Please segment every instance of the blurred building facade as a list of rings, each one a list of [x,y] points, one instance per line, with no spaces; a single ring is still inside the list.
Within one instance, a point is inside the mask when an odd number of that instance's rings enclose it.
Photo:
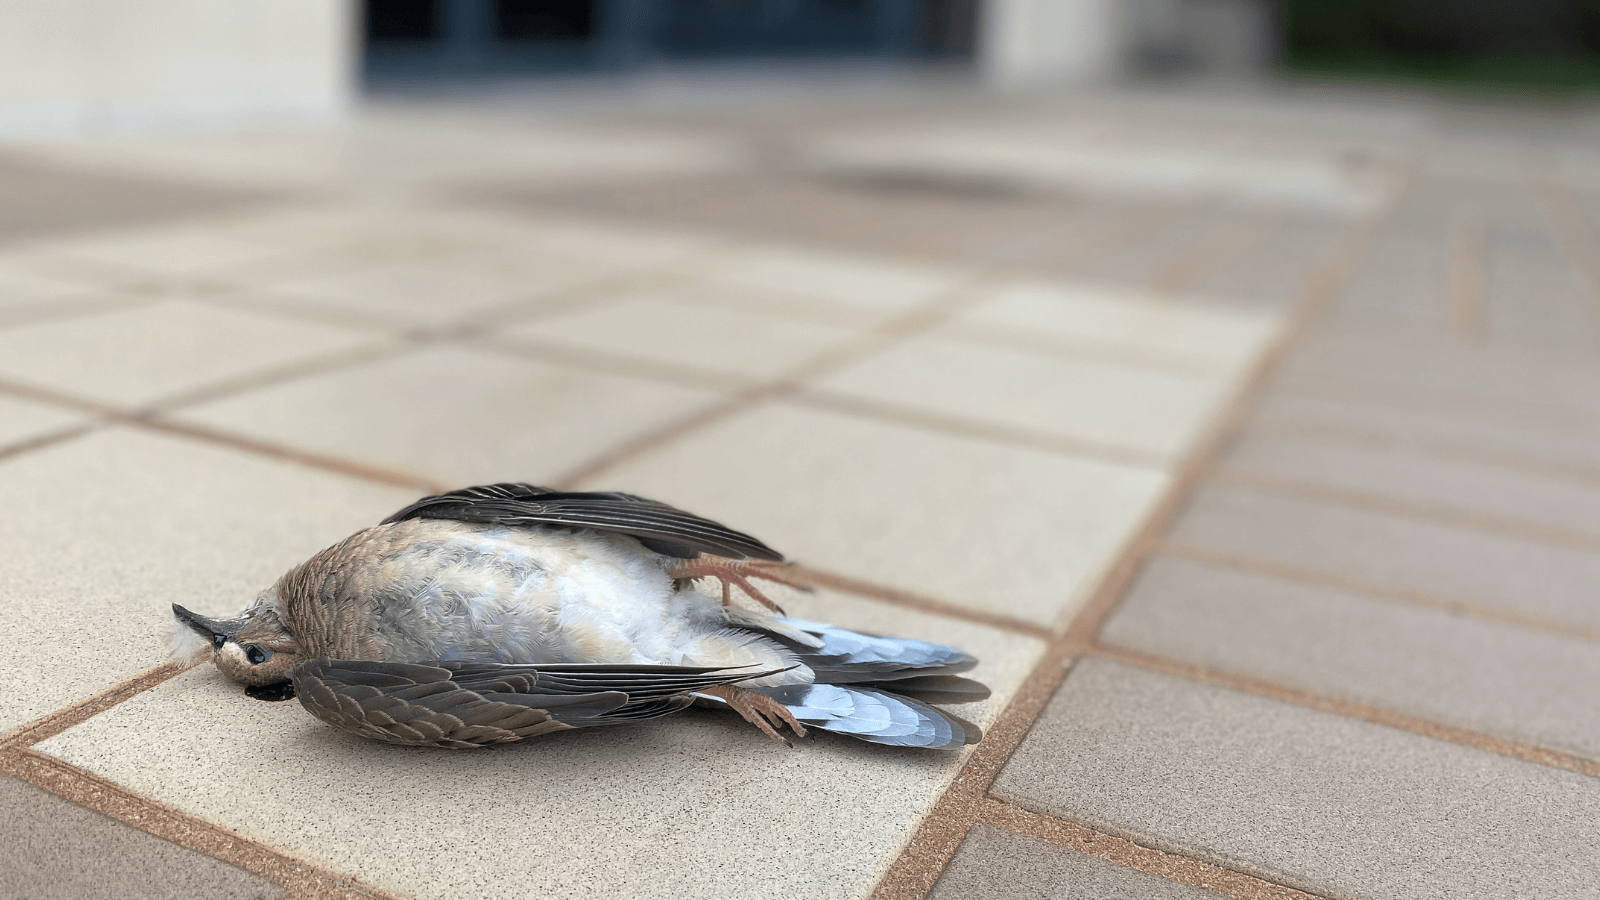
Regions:
[[[1271,39],[1267,0],[144,0],[8,0],[0,4],[0,137],[115,131],[265,126],[336,120],[365,82],[389,84],[511,77],[557,72],[639,71],[655,66],[730,60],[826,60],[932,62],[971,69],[989,81],[1007,85],[1102,77],[1147,60],[1224,69],[1256,67]]]

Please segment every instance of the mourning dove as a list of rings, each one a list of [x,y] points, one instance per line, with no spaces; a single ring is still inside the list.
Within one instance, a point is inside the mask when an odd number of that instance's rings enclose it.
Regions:
[[[982,684],[957,676],[977,663],[961,650],[920,641],[874,636],[785,617],[749,580],[753,578],[803,585],[780,554],[749,536],[673,507],[628,494],[556,491],[524,484],[495,484],[426,497],[295,566],[235,617],[213,620],[174,604],[176,652],[198,656],[202,637],[217,668],[258,695],[296,696],[311,714],[345,731],[394,743],[464,748],[511,741],[564,729],[630,723],[675,713],[695,703],[731,708],[780,743],[784,727],[803,737],[806,725],[880,744],[944,749],[978,741],[979,728],[925,702],[967,702],[989,695]],[[728,585],[735,583],[763,605],[759,610],[733,605]],[[692,588],[694,579],[720,578],[721,600]]]

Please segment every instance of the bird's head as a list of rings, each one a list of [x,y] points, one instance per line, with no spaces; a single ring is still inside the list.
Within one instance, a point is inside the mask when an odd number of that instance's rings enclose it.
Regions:
[[[209,649],[212,660],[220,671],[236,682],[252,687],[263,687],[288,681],[288,671],[304,659],[300,646],[285,626],[271,597],[262,596],[235,618],[215,619],[196,614],[177,604],[172,607],[177,622],[172,637],[174,657],[188,660]]]

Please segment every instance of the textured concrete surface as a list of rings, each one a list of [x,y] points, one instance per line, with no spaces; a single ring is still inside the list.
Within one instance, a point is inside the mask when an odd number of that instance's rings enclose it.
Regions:
[[[37,746],[40,750],[162,802],[403,896],[450,898],[586,895],[744,897],[758,891],[820,899],[863,894],[915,822],[959,767],[960,755],[889,750],[827,735],[785,749],[731,714],[699,711],[636,727],[574,732],[502,748],[470,752],[409,749],[366,742],[335,732],[305,713],[297,703],[256,702],[209,667],[190,672]],[[782,603],[797,616],[962,645],[986,661],[974,674],[1006,698],[1036,660],[1040,642],[991,629],[835,595],[783,596]],[[982,725],[994,720],[999,700],[953,708]],[[147,748],[135,756],[125,752],[131,742]]]
[[[1534,107],[1310,88],[1170,85],[990,98],[946,80],[811,84],[775,96],[671,77],[622,91],[478,95],[468,105],[394,100],[317,133],[145,137],[8,147],[0,166],[0,521],[0,624],[13,639],[0,654],[0,770],[18,778],[0,840],[25,849],[28,878],[73,890],[75,873],[52,874],[83,839],[108,848],[108,871],[170,869],[179,889],[313,898],[561,895],[766,897],[1137,896],[1267,898],[1591,896],[1600,730],[1594,711],[1600,403],[1600,122],[1584,104]],[[794,613],[967,646],[995,696],[963,712],[990,727],[977,749],[944,755],[897,753],[823,736],[786,752],[729,716],[699,710],[669,721],[476,753],[422,752],[345,740],[291,705],[254,702],[207,670],[159,671],[169,603],[231,612],[288,566],[433,487],[507,478],[638,491],[729,522],[833,578],[837,590],[780,598]]]
[[[1436,609],[1409,607],[1358,594],[1168,556],[1149,563],[1101,634],[1106,642],[1333,697],[1394,709],[1427,719],[1600,759],[1600,705],[1594,704],[1592,687],[1600,678],[1600,648],[1593,639],[1501,625]]]
[[[1588,825],[1600,812],[1600,785],[1590,778],[1362,722],[1098,659],[1081,659],[994,785],[995,793],[1146,844],[1194,855],[1320,894],[1369,896],[1576,897],[1591,888],[1600,839]]]
[[[0,815],[6,823],[6,861],[0,873],[0,895],[31,900],[161,900],[168,898],[228,898],[232,900],[276,900],[285,894],[277,885],[201,854],[187,850],[53,796],[24,782],[0,775]]]
[[[1166,880],[980,823],[975,825],[929,895],[930,900],[1045,898],[1064,900],[1093,897],[1099,900],[1210,900],[1222,895]]]
[[[284,571],[333,539],[406,504],[416,493],[349,479],[216,446],[135,430],[109,429],[53,445],[48,452],[19,455],[0,461],[0,479],[10,512],[0,520],[0,539],[19,552],[10,554],[0,592],[0,622],[13,638],[0,647],[0,663],[8,673],[6,691],[0,695],[0,730],[7,731],[134,676],[161,662],[172,602],[212,615],[234,612]]]
[[[1047,625],[1082,601],[1089,586],[1163,488],[1166,476],[1157,470],[1037,451],[973,437],[947,434],[823,410],[777,404],[739,414],[646,457],[625,464],[586,485],[626,483],[640,491],[771,537],[793,558],[809,565],[972,608]]]

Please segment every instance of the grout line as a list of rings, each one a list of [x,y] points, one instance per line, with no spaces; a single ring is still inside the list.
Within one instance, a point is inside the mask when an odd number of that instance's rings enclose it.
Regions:
[[[57,710],[0,737],[0,751],[25,748],[62,732],[113,706],[154,687],[186,670],[188,666],[167,662],[101,691],[83,700]]]
[[[162,397],[128,413],[129,418],[142,419],[186,407],[198,405],[259,389],[274,387],[346,368],[360,366],[406,354],[417,349],[417,343],[380,338],[351,347],[211,382],[196,388]]]
[[[1450,310],[1450,326],[1455,335],[1470,341],[1481,342],[1485,336],[1486,226],[1477,210],[1457,210],[1450,225],[1448,244],[1448,269],[1446,277],[1445,294]]]
[[[1229,407],[1214,419],[1208,434],[1191,448],[1161,498],[1107,570],[1091,598],[1058,635],[938,800],[877,884],[871,900],[923,900],[973,825],[984,811],[989,787],[1017,748],[1063,680],[1075,655],[1084,651],[1121,600],[1144,559],[1158,547],[1162,535],[1191,492],[1218,461],[1228,439],[1243,425],[1249,409],[1289,350],[1327,312],[1342,285],[1348,281],[1355,266],[1395,210],[1414,177],[1414,170],[1399,182],[1386,201],[1367,216],[1348,225],[1312,266],[1294,319],[1258,357],[1250,374],[1242,379]]]
[[[1250,251],[1266,238],[1281,216],[1247,215],[1216,224],[1159,270],[1148,282],[1148,289],[1156,294],[1181,295],[1206,276]]]
[[[1114,864],[1240,900],[1315,900],[1319,895],[1311,894],[1238,871],[1221,867],[1193,858],[1141,845],[1129,839],[1097,831],[1084,825],[1058,819],[1048,813],[1029,810],[1012,800],[991,796],[980,805],[976,821],[1025,837],[1055,845],[1069,851],[1105,860]]]
[[[1333,697],[1133,649],[1098,644],[1085,651],[1089,655],[1177,677],[1407,732],[1429,738],[1600,779],[1600,761],[1541,746],[1503,738],[1410,715],[1378,706]]]
[[[1378,429],[1297,418],[1280,414],[1262,414],[1251,424],[1252,431],[1392,451],[1400,450],[1423,453],[1547,477],[1600,484],[1600,466],[1542,458],[1516,453],[1474,448],[1406,435],[1398,435]]]
[[[1430,524],[1435,524],[1600,552],[1600,535],[1572,528],[1548,525],[1460,508],[1402,499],[1392,499],[1367,490],[1319,484],[1299,478],[1264,475],[1244,470],[1226,469],[1213,476],[1212,483],[1244,488],[1291,498],[1337,505],[1357,510],[1401,517]]]
[[[890,587],[886,587],[845,575],[796,563],[794,567],[797,574],[807,583],[817,587],[840,591],[947,618],[953,618],[1043,640],[1050,640],[1050,629],[1037,623],[1004,614],[975,609],[952,602]]]
[[[1586,289],[1592,302],[1591,323],[1600,318],[1600,244],[1588,219],[1574,203],[1570,186],[1562,183],[1556,171],[1557,165],[1545,150],[1529,161],[1530,177],[1547,225],[1555,236],[1558,250],[1576,276],[1576,280]]]
[[[1591,641],[1600,641],[1600,630],[1520,612],[1352,578],[1223,552],[1169,540],[1159,548],[1163,554],[1308,585],[1333,589],[1513,626]]]
[[[1362,378],[1360,372],[1330,373],[1324,369],[1311,372],[1295,372],[1286,376],[1279,385],[1280,392],[1288,395],[1355,402],[1402,410],[1447,411],[1469,413],[1488,413],[1568,430],[1600,419],[1595,410],[1535,400],[1501,397],[1491,398],[1477,397],[1408,383],[1404,380],[1386,381],[1369,381]]]
[[[667,361],[564,344],[557,341],[519,336],[513,337],[485,336],[469,341],[468,345],[498,354],[513,356],[520,359],[551,362],[604,374],[658,382],[665,382],[719,392],[760,387],[762,383],[730,371],[723,371]]]
[[[954,436],[1008,444],[1051,453],[1091,459],[1128,467],[1164,469],[1174,461],[1170,455],[1142,448],[1100,443],[1092,440],[1014,427],[995,422],[985,422],[889,402],[822,389],[802,388],[784,395],[784,399],[796,404],[862,418],[903,425]]]
[[[422,475],[388,469],[209,429],[202,426],[164,418],[150,417],[128,420],[127,424],[167,434],[194,439],[278,460],[323,470],[380,484],[418,489],[431,494],[451,489]]]
[[[1204,381],[1214,381],[1229,377],[1229,363],[1210,357],[1161,348],[1142,346],[1113,339],[1086,337],[1032,331],[992,322],[962,321],[960,330],[944,330],[933,336],[945,341],[995,348],[1049,359],[1091,363],[1136,372],[1155,373]]]
[[[99,423],[85,423],[20,441],[0,448],[0,461],[58,444],[65,443],[94,431],[99,427]]]
[[[346,898],[367,898],[371,900],[398,900],[391,895],[342,875],[288,855],[218,825],[156,803],[124,787],[49,756],[35,751],[0,751],[0,772],[27,782],[61,798],[185,848],[242,869],[285,888],[288,896],[305,900],[342,900]]]

